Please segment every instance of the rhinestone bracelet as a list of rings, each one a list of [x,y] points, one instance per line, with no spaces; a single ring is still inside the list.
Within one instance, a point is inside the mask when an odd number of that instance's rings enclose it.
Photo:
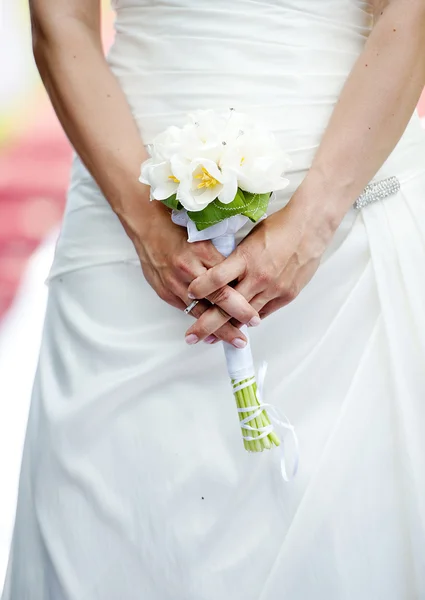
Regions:
[[[400,189],[400,182],[396,176],[391,176],[391,177],[375,182],[369,183],[354,204],[354,208],[358,210],[376,201],[384,199],[397,193]]]

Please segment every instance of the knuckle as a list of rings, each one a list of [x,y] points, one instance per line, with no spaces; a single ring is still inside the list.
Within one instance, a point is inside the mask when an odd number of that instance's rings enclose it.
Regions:
[[[173,302],[174,300],[174,296],[171,291],[165,288],[161,288],[160,290],[157,290],[157,295],[164,301],[169,304]]]
[[[234,331],[230,325],[224,325],[215,332],[216,337],[226,342],[232,343],[231,342],[235,337]]]
[[[173,266],[175,270],[180,271],[186,273],[190,271],[189,262],[186,256],[182,255],[177,255],[179,256],[175,256],[173,262]]]
[[[256,311],[252,306],[250,311],[247,309],[243,311],[240,316],[240,320],[242,323],[247,324],[251,319],[257,315]]]
[[[212,293],[210,297],[208,298],[215,304],[222,304],[228,302],[230,298],[230,292],[228,288],[224,287]]]
[[[165,291],[171,291],[175,287],[175,283],[176,277],[169,269],[163,276],[161,282],[162,286]]]
[[[206,263],[207,263],[211,266],[213,266],[219,262],[217,258],[217,252],[212,244],[207,244],[204,242],[200,242],[200,244],[197,249],[198,249],[200,258]]]
[[[202,339],[206,337],[211,333],[211,329],[206,326],[205,324],[201,323],[196,326],[196,332],[199,338],[200,337]]]
[[[289,294],[291,300],[293,300],[299,295],[300,289],[298,285],[297,284],[293,284],[290,289]]]
[[[298,296],[299,292],[298,286],[295,284],[291,284],[286,286],[281,290],[280,295],[282,299],[286,302],[290,302],[292,301]]]
[[[226,321],[230,318],[229,314],[219,306],[217,304],[216,309],[216,310],[221,321],[224,319]]]
[[[244,264],[244,265],[246,269],[250,263],[251,265],[253,258],[253,257],[252,253],[248,247],[246,246],[238,246],[236,250],[235,249],[235,254],[239,257],[240,257]]]
[[[275,285],[273,286],[273,290],[278,297],[282,297],[286,294],[287,290],[287,285],[285,282],[281,281],[277,281]]]
[[[201,298],[202,290],[202,282],[195,280],[190,285],[188,289],[190,293],[194,295],[196,299],[197,298]]]
[[[210,279],[213,285],[216,286],[220,286],[222,285],[221,280],[222,279],[221,276],[220,272],[218,270],[212,269],[211,273],[210,274]]]
[[[269,273],[267,271],[263,270],[258,273],[256,279],[257,277],[258,282],[262,284],[267,285],[270,283],[271,283],[271,277]]]
[[[237,323],[245,324],[249,322],[251,318],[257,315],[257,312],[254,307],[249,304],[244,302],[234,306],[231,310],[231,315],[236,322]]]
[[[276,296],[280,296],[285,289],[285,284],[279,280],[274,280],[270,285],[269,287],[271,292]]]

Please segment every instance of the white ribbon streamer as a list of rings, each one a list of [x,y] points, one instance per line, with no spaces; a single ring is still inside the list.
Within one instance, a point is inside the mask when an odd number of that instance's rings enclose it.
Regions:
[[[259,432],[261,434],[255,437],[243,435],[243,438],[248,441],[258,440],[266,436],[276,428],[281,430],[280,440],[281,444],[279,448],[281,468],[281,473],[284,480],[288,482],[296,476],[299,464],[299,444],[295,429],[285,414],[278,410],[276,406],[263,402],[264,394],[264,386],[268,366],[266,362],[262,362],[258,374],[258,378],[252,377],[248,380],[237,384],[233,389],[234,392],[248,387],[257,381],[257,393],[258,405],[253,407],[245,407],[237,409],[239,413],[252,413],[239,422],[242,429]],[[291,475],[289,477],[286,465],[284,439],[288,431],[289,431],[293,439],[295,456]],[[262,413],[264,409],[268,409],[267,412],[273,424],[265,427],[254,428],[248,424]]]

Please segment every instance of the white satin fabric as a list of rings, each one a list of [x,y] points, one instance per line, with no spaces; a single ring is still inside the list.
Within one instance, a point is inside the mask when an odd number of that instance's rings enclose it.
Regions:
[[[218,600],[311,600],[416,600],[425,598],[425,282],[425,138],[415,115],[401,140],[375,179],[397,175],[402,191],[389,199],[347,214],[313,279],[295,301],[250,331],[255,357],[269,362],[265,399],[281,408],[295,426],[300,442],[300,471],[291,485],[282,483],[278,453],[246,454],[241,443],[239,425],[220,346],[186,346],[182,341],[188,318],[159,300],[143,278],[134,249],[88,172],[75,160],[65,219],[50,278],[48,309],[25,446],[13,546],[3,600]],[[343,84],[372,27],[367,3],[357,0],[196,0],[124,0],[117,2],[117,37],[108,59],[125,92],[146,144],[167,125],[179,124],[190,109],[233,107],[251,113],[275,131],[293,161],[291,187],[279,196],[274,208],[283,206],[306,173]]]

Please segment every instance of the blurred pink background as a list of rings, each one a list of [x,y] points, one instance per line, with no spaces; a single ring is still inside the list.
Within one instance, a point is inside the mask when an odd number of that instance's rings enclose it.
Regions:
[[[2,85],[0,92],[0,320],[11,304],[29,257],[41,242],[60,222],[63,211],[71,156],[71,150],[52,109],[40,81],[32,58],[29,20],[26,1],[14,0],[3,5],[3,25],[0,38],[0,74]],[[110,41],[112,30],[112,14],[106,6],[104,12],[104,32],[105,46]]]

